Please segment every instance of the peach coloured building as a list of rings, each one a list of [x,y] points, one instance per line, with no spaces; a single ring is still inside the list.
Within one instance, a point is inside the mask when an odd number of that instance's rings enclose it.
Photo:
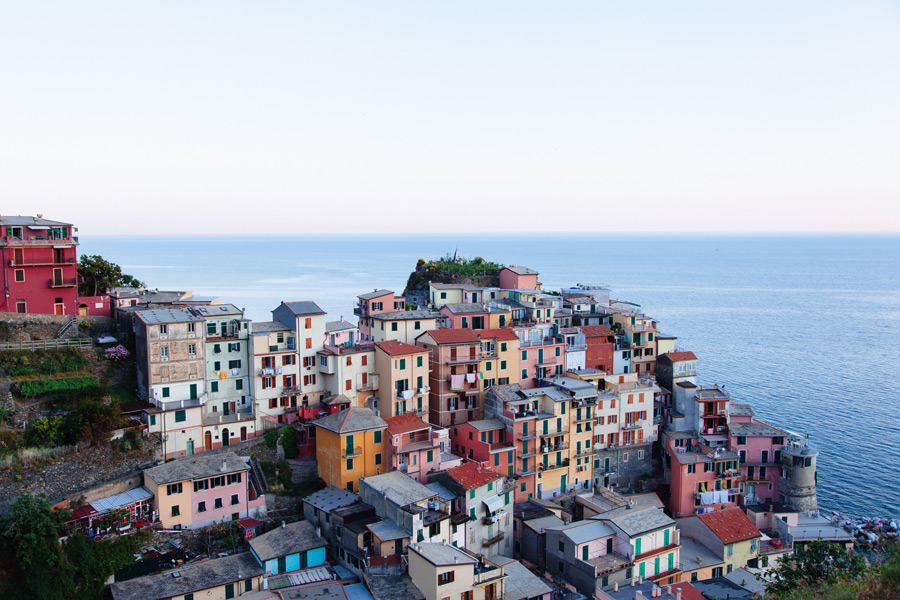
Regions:
[[[380,385],[378,405],[378,413],[385,418],[412,412],[422,416],[427,415],[429,400],[429,378],[430,366],[428,349],[397,341],[381,341],[374,344],[375,368],[378,374]]]
[[[499,273],[499,281],[501,289],[530,290],[541,290],[541,284],[538,280],[539,273],[532,269],[522,266],[511,266],[502,268]]]
[[[461,459],[450,452],[450,441],[447,430],[426,423],[414,413],[408,413],[384,419],[388,422],[387,437],[387,450],[388,460],[391,470],[398,470],[407,474],[424,484],[428,482],[428,473],[459,466]]]

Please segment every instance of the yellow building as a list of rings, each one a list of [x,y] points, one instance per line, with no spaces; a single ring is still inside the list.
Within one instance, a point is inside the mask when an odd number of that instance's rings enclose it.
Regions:
[[[597,390],[587,382],[568,377],[555,377],[546,381],[553,386],[521,391],[536,400],[537,460],[538,470],[536,484],[536,497],[543,499],[550,498],[575,490],[591,488],[593,468],[593,427],[597,398]]]
[[[388,424],[369,408],[351,408],[319,419],[312,423],[316,428],[316,454],[319,476],[329,485],[351,491],[358,491],[360,478],[378,474],[386,471],[385,431]]]
[[[494,385],[504,385],[519,382],[519,339],[514,330],[507,328],[494,328],[476,332],[481,341],[481,362],[478,370],[483,374],[484,390]]]
[[[724,563],[726,574],[733,570],[747,567],[749,562],[755,568],[759,554],[759,544],[762,534],[740,508],[732,507],[678,520],[678,526],[684,536],[692,538],[707,548]],[[721,568],[718,572],[714,571],[713,576],[722,575]]]
[[[429,408],[429,351],[425,348],[397,341],[381,341],[374,344],[375,367],[380,385],[378,411],[381,416],[387,418],[412,412],[421,417],[426,416]]]

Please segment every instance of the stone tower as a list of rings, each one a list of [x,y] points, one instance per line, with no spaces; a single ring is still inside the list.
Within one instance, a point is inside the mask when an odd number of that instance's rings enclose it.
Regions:
[[[782,448],[782,476],[779,483],[779,501],[795,510],[803,512],[818,511],[816,487],[817,480],[816,465],[818,451],[809,445],[807,440],[797,441],[793,440]]]

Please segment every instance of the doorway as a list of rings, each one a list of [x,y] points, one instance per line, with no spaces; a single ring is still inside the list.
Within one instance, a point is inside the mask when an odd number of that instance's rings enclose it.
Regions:
[[[222,432],[222,447],[229,446],[230,443],[229,432],[227,429],[223,429]]]
[[[205,450],[211,450],[212,448],[212,436],[211,431],[206,431],[205,434]]]

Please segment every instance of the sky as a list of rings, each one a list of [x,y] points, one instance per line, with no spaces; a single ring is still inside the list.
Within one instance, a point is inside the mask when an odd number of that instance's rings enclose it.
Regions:
[[[265,1],[45,2],[37,0],[0,4],[0,214],[34,214],[74,223],[83,235],[373,234],[522,232],[675,233],[790,232],[899,233],[900,229],[900,1],[569,1],[341,2]]]

